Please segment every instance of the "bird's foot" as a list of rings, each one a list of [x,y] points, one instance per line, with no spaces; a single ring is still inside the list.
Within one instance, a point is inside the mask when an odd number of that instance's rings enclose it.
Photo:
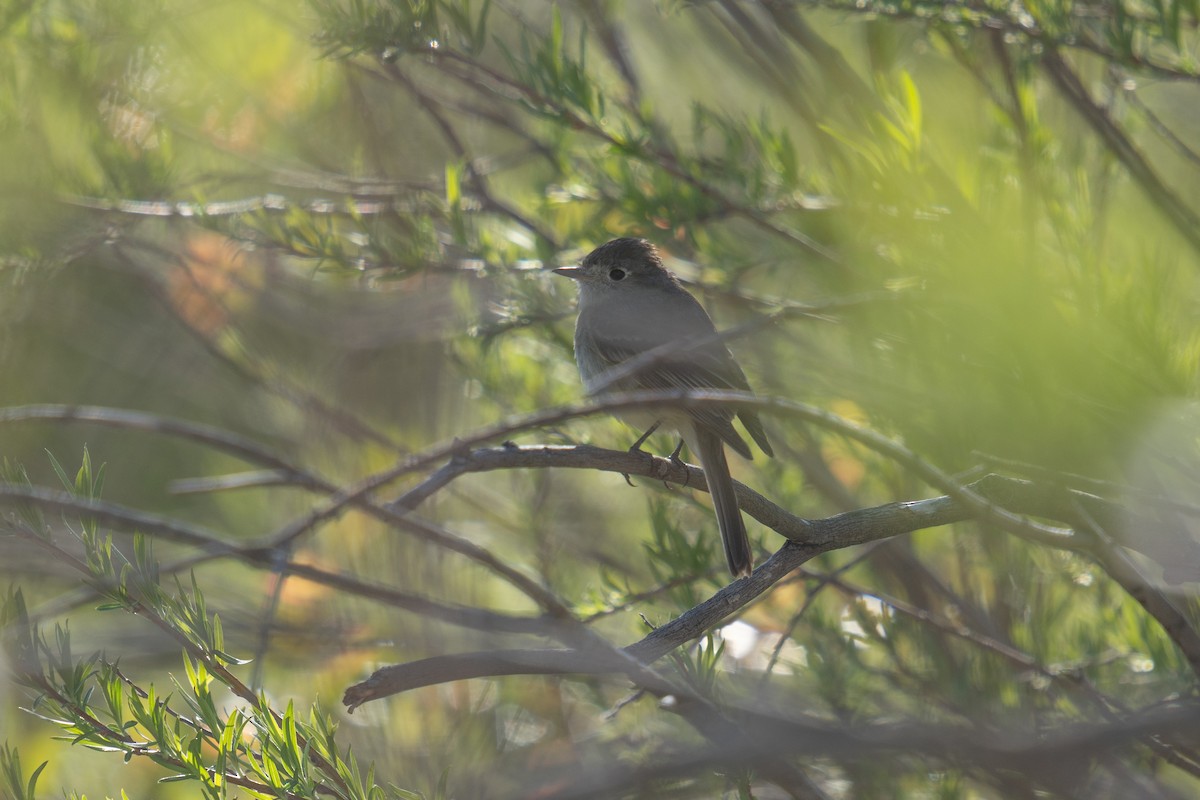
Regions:
[[[629,448],[629,452],[634,453],[638,453],[645,452],[640,448],[645,442],[661,425],[661,421],[657,421],[647,429]]]

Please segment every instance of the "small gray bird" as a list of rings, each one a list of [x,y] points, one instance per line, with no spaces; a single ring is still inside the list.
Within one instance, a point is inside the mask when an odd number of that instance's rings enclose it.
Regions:
[[[595,249],[577,266],[561,267],[553,271],[579,282],[579,309],[574,342],[575,359],[586,391],[590,394],[622,391],[686,389],[751,391],[747,379],[728,348],[715,337],[715,326],[701,304],[682,287],[676,277],[666,269],[652,244],[640,238],[617,238]],[[725,443],[749,460],[752,451],[733,426],[734,410],[710,407],[692,410],[655,409],[621,414],[631,424],[651,429],[662,423],[678,431],[691,451],[699,458],[710,490],[729,568],[735,577],[749,576],[753,559],[724,451]],[[747,410],[736,412],[749,434],[768,457],[774,455],[757,413]],[[662,355],[640,370],[610,383],[613,368],[650,350],[659,348]]]

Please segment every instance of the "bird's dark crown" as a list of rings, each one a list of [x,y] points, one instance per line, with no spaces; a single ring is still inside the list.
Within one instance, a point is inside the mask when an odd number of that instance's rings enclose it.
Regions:
[[[648,264],[663,270],[663,263],[654,245],[645,239],[628,237],[620,237],[612,240],[596,248],[582,260],[583,266],[588,267],[598,264],[614,264],[622,262],[635,262],[641,264]]]

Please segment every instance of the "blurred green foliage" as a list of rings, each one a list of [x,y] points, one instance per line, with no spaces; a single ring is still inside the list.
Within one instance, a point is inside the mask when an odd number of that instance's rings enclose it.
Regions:
[[[703,740],[695,728],[616,679],[517,676],[430,686],[365,706],[353,718],[331,709],[342,690],[380,664],[526,645],[536,638],[449,624],[341,585],[296,577],[301,566],[461,607],[516,615],[536,611],[531,597],[484,565],[355,510],[327,518],[267,557],[247,546],[280,537],[322,503],[317,477],[341,488],[424,449],[509,417],[581,399],[571,353],[571,287],[543,271],[617,235],[649,237],[724,328],[789,308],[787,315],[731,342],[759,393],[823,406],[900,441],[942,471],[970,478],[996,468],[1109,496],[1141,514],[1110,536],[1131,546],[1148,586],[1196,628],[1195,508],[1200,442],[1195,406],[1200,348],[1200,100],[1196,1],[1074,3],[681,2],[434,0],[185,3],[177,0],[12,0],[0,12],[0,407],[50,403],[136,410],[216,426],[312,473],[250,473],[243,454],[152,427],[0,417],[4,486],[53,488],[219,534],[229,554],[101,523],[86,510],[14,505],[0,523],[10,677],[0,690],[2,791],[19,798],[52,787],[98,796],[316,796],[363,797],[588,796],[582,776],[648,775],[610,796],[769,796],[770,771],[711,762],[653,773]],[[823,555],[738,613],[743,639],[722,628],[656,665],[663,675],[723,708],[792,713],[847,726],[894,719],[1028,734],[1120,721],[1195,691],[1194,663],[1102,559],[1028,543],[976,522]],[[545,588],[600,635],[623,646],[705,599],[724,584],[706,499],[594,470],[528,470],[461,476],[415,510]],[[917,754],[793,758],[829,794],[854,797],[1193,796],[1200,781],[1195,742],[1148,736],[1084,774],[1051,775]],[[736,476],[784,508],[810,518],[932,494],[917,476],[831,430],[772,418],[779,458],[734,465]],[[519,442],[627,447],[635,434],[602,417],[519,433]],[[47,743],[53,725],[100,755]],[[760,554],[779,548],[773,531],[752,527]],[[256,782],[236,788],[213,778],[213,769]],[[661,434],[646,447],[666,454],[674,444]]]

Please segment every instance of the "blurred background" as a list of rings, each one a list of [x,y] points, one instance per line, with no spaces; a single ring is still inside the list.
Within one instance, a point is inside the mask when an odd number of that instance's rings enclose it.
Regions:
[[[344,487],[423,450],[513,416],[582,399],[571,351],[575,287],[546,271],[617,235],[648,237],[723,328],[784,312],[731,344],[758,393],[821,406],[893,438],[964,483],[994,471],[1101,494],[1139,512],[1111,537],[1129,546],[1144,579],[1196,624],[1195,511],[1200,435],[1196,396],[1200,189],[1200,98],[1195,3],[1038,6],[813,2],[550,2],[14,0],[0,3],[0,404],[0,454],[39,486],[61,489],[54,460],[72,477],[85,452],[104,469],[103,499],[251,542],[273,535],[318,505],[322,493],[257,479],[246,461],[163,431],[40,418],[29,406],[60,404],[129,410],[216,426]],[[1101,721],[1196,692],[1194,670],[1159,624],[1096,561],[968,522],[819,557],[744,611],[712,668],[711,696],[849,724],[899,718],[1025,733]],[[437,797],[532,796],[554,776],[641,767],[696,745],[697,733],[618,680],[513,677],[436,685],[343,713],[340,693],[379,666],[441,654],[515,646],[520,637],[458,627],[226,557],[186,565],[189,548],[157,541],[156,557],[195,575],[245,679],[277,705],[320,703],[342,723],[338,741],[377,768],[376,781]],[[457,478],[416,510],[545,586],[613,643],[626,645],[710,595],[727,582],[707,497],[642,479],[592,471],[509,470]],[[1194,796],[1200,777],[1188,743],[1153,741],[1061,783],[999,767],[901,758],[799,760],[831,797]],[[461,606],[533,614],[532,602],[478,564],[350,511],[296,539],[292,560]],[[807,517],[938,495],[912,473],[832,431],[768,417],[777,458],[733,463],[734,475],[791,512]],[[103,610],[70,565],[0,527],[0,569],[43,627],[69,621],[76,653],[104,650],[137,682],[169,692],[182,667],[179,644],[136,617]],[[54,726],[26,712],[32,693],[9,679],[0,684],[0,737],[19,749],[25,770],[49,760],[39,786],[95,796],[193,797],[194,784],[159,784],[164,768],[53,741]],[[730,770],[699,768],[643,788],[647,796],[781,796],[771,783]],[[639,433],[602,417],[517,434],[516,442],[628,447]],[[70,517],[48,514],[62,547],[79,549]],[[760,559],[784,540],[750,522]],[[417,473],[382,490],[389,499],[425,477]],[[693,648],[662,668],[686,675]],[[675,443],[658,434],[646,449],[666,455]]]

